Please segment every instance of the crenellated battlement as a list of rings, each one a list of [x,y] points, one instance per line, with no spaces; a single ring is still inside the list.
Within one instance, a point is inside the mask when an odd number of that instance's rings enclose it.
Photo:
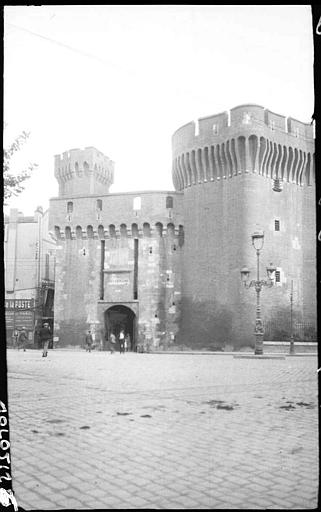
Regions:
[[[300,185],[311,185],[313,181],[314,165],[314,139],[313,126],[273,112],[258,105],[249,104],[235,107],[228,112],[202,118],[195,122],[191,122],[178,129],[172,137],[173,163],[173,180],[176,190],[182,190],[187,187],[199,183],[229,178],[242,173],[253,172],[275,179],[279,179]]]
[[[235,107],[228,111],[198,119],[197,122],[192,121],[184,125],[174,132],[172,137],[173,151],[176,152],[180,149],[186,149],[205,140],[218,140],[229,137],[231,133],[246,129],[258,130],[266,129],[274,131],[274,135],[280,134],[310,142],[314,140],[314,135],[313,126],[309,123],[303,123],[292,118],[277,114],[261,106],[253,104],[248,104]]]
[[[73,149],[64,152],[60,155],[55,155],[54,172],[56,178],[59,184],[59,196],[101,193],[108,193],[109,187],[114,182],[114,162],[94,147],[87,147],[84,149]]]
[[[150,238],[159,237],[178,238],[180,247],[183,244],[184,232],[183,224],[176,225],[170,222],[166,224],[159,222],[153,224],[148,222],[141,223],[133,223],[129,225],[123,223],[119,225],[111,224],[105,226],[101,224],[97,226],[89,225],[85,227],[78,225],[76,227],[70,226],[61,227],[56,225],[51,233],[52,238],[54,238],[58,241],[82,239],[80,240],[93,239],[113,239],[136,238]]]

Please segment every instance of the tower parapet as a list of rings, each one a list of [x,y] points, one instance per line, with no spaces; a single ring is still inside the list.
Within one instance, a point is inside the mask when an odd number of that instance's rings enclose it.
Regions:
[[[236,175],[251,172],[299,185],[311,185],[313,181],[314,165],[314,141],[313,126],[272,112],[259,105],[248,104],[235,107],[228,112],[202,118],[195,122],[191,122],[178,129],[172,137],[173,163],[173,180],[176,190],[182,190],[195,184],[230,178]]]
[[[55,176],[59,184],[59,197],[99,194],[108,193],[110,185],[114,182],[114,162],[94,147],[87,147],[84,149],[73,149],[66,151],[61,155],[55,155]]]

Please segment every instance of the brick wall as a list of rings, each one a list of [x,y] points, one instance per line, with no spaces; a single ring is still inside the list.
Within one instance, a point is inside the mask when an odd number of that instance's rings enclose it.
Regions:
[[[136,223],[141,231],[145,222],[149,223],[153,227],[157,222],[161,222],[165,227],[169,223],[176,225],[183,224],[182,209],[182,204],[183,194],[172,191],[158,192],[140,192],[121,194],[94,195],[81,197],[53,198],[50,201],[50,212],[49,229],[53,231],[55,226],[59,226],[63,233],[66,226],[70,226],[73,231],[79,224],[85,231],[88,225],[92,225],[97,230],[99,225],[103,225],[106,230],[110,224],[114,224],[118,230],[122,223],[130,229],[133,223]],[[141,198],[141,206],[140,210],[134,210],[134,200],[137,196]],[[166,208],[166,197],[173,196],[173,209]],[[67,211],[67,203],[71,201],[73,204],[73,211],[69,219]],[[102,199],[102,212],[97,212],[97,200]]]
[[[130,236],[105,238],[104,298],[100,301],[101,240],[97,238],[91,239],[86,238],[82,239],[60,240],[58,243],[56,265],[55,314],[55,335],[59,337],[61,346],[82,344],[87,329],[92,329],[98,337],[103,336],[105,327],[104,316],[106,310],[113,304],[124,304],[132,308],[138,318],[138,343],[152,350],[173,343],[177,328],[179,312],[181,278],[180,273],[182,250],[179,243],[178,231],[170,229],[160,234],[154,230],[150,236],[141,235],[138,239],[138,292],[137,303],[134,307],[133,284],[134,252],[134,239]]]
[[[184,191],[184,212],[185,238],[182,295],[182,302],[185,306],[182,322],[181,343],[192,343],[196,332],[200,331],[204,344],[208,346],[219,344],[230,339],[235,346],[248,345],[254,343],[254,329],[256,294],[253,288],[247,290],[241,285],[240,270],[245,264],[252,272],[251,278],[256,280],[256,253],[251,244],[251,234],[258,229],[264,229],[265,239],[260,261],[260,278],[266,279],[266,266],[272,261],[280,271],[281,282],[272,288],[263,288],[261,294],[262,318],[268,321],[281,310],[288,314],[290,310],[290,286],[293,279],[295,293],[294,304],[304,321],[315,321],[316,315],[315,288],[315,239],[313,231],[315,225],[313,203],[314,187],[300,187],[291,183],[285,183],[282,193],[273,192],[271,179],[250,173],[240,175],[229,180],[192,186]],[[280,221],[280,231],[275,231],[275,218]]]

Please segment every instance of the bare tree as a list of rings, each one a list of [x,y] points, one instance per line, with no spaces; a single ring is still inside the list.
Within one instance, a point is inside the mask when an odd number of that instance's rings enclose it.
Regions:
[[[4,203],[6,206],[6,202],[12,195],[16,196],[24,190],[23,182],[30,177],[32,172],[38,165],[34,163],[29,163],[27,167],[17,174],[12,174],[10,167],[12,157],[16,152],[20,150],[22,145],[26,142],[30,135],[31,134],[24,131],[11,143],[10,147],[4,148],[3,155],[3,171],[4,193]]]

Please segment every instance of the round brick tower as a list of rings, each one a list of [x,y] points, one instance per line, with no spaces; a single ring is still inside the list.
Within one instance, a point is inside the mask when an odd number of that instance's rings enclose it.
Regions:
[[[315,323],[316,311],[315,207],[313,126],[271,112],[258,105],[243,105],[217,115],[199,119],[197,123],[191,122],[178,129],[172,137],[173,159],[173,182],[176,190],[184,192],[183,208],[185,236],[182,276],[182,306],[181,341],[190,344],[200,343],[211,347],[231,342],[234,346],[254,345],[255,303],[256,297],[253,289],[248,290],[241,286],[240,270],[245,264],[252,272],[252,278],[256,278],[256,255],[251,243],[251,234],[258,229],[263,229],[265,237],[260,266],[261,280],[266,278],[265,267],[272,261],[277,269],[275,286],[263,289],[261,294],[262,314],[265,324],[276,322],[280,315],[290,314],[289,294],[292,280],[295,292],[296,319],[302,322]]]

